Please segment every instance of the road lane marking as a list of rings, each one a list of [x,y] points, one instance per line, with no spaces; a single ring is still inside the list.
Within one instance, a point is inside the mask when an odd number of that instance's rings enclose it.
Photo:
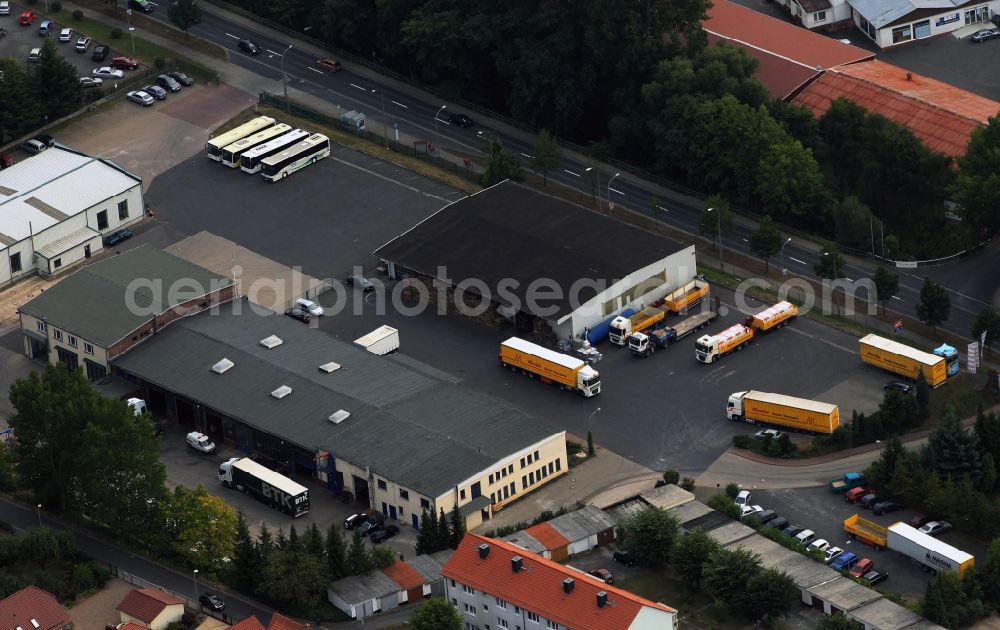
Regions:
[[[619,190],[613,188],[609,188],[609,190],[623,196],[625,195],[625,193]]]
[[[241,39],[237,36],[226,32],[225,35],[237,40]]]
[[[533,159],[533,156],[529,155],[525,153],[521,152],[520,154],[525,157],[529,159]]]
[[[656,205],[655,207],[660,210],[665,212],[669,212],[669,209],[666,208],[660,205]]]
[[[359,90],[367,92],[368,90],[365,88],[356,84],[352,83],[349,84],[349,85]]]
[[[793,261],[803,265],[808,264],[805,262],[790,256],[788,258]]]
[[[276,52],[269,49],[264,49],[270,54],[276,56],[281,56],[281,53]],[[230,37],[234,37],[235,36],[230,35]]]
[[[392,100],[390,102],[402,108],[407,109],[409,108],[405,105],[396,101]]]
[[[322,75],[325,74],[325,73],[315,68],[307,66],[307,69]]]
[[[576,177],[580,177],[581,176],[577,173],[570,171],[566,169],[563,169],[564,172],[574,176]]]
[[[900,297],[894,295],[890,297],[896,300],[903,301]]]

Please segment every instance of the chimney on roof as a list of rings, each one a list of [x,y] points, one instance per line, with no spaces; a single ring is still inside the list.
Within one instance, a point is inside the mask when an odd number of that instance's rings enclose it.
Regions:
[[[608,595],[606,591],[601,591],[596,594],[596,603],[599,608],[603,608],[607,603]]]
[[[912,81],[913,76],[912,73],[908,72],[907,71],[906,77],[907,81]]]
[[[523,566],[523,561],[522,557],[518,555],[511,558],[511,564],[512,572],[515,573],[519,572]]]
[[[490,544],[482,543],[476,546],[478,551],[480,559],[485,559],[488,557],[490,550]]]
[[[574,589],[575,583],[573,579],[568,577],[563,580],[563,589],[566,594],[570,594]]]

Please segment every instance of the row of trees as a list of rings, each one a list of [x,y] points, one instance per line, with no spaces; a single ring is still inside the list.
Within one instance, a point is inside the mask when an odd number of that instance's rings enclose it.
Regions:
[[[0,537],[0,565],[4,568],[0,575],[0,600],[28,586],[34,585],[49,592],[64,603],[73,602],[80,593],[103,587],[109,576],[107,568],[99,563],[82,559],[78,554],[76,544],[70,532],[53,530],[46,528],[36,528],[17,535]]]
[[[699,528],[680,536],[676,518],[663,509],[649,507],[631,515],[619,524],[617,534],[620,542],[626,545],[640,563],[654,568],[668,564],[675,569],[690,592],[699,591],[704,586],[711,590],[718,605],[732,614],[754,621],[769,622],[791,609],[797,598],[798,590],[793,581],[786,573],[763,567],[759,554],[742,547],[732,550],[723,549],[720,544]],[[718,496],[735,507],[732,501],[722,495]]]
[[[76,110],[82,104],[84,93],[75,67],[61,57],[51,39],[46,37],[41,46],[41,55],[36,63],[30,64],[27,70],[21,65],[21,60],[10,58],[0,58],[0,143],[6,142],[42,125],[48,121],[56,120]]]
[[[442,508],[439,515],[425,510],[421,516],[416,545],[416,553],[419,555],[432,553],[446,549],[457,549],[466,532],[465,519],[461,514],[456,503],[450,513],[446,516]]]

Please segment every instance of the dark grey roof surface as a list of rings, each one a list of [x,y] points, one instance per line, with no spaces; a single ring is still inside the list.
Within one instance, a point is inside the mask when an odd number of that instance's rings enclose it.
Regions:
[[[230,284],[231,280],[153,247],[140,246],[86,266],[54,285],[19,308],[21,312],[40,318],[44,316],[49,324],[104,347],[114,344],[150,320],[153,313],[161,314],[171,307]],[[140,309],[129,308],[130,300]]]
[[[327,587],[348,604],[357,605],[370,600],[380,598],[401,590],[397,584],[380,570],[377,569],[360,575],[343,578],[331,584]]]
[[[438,266],[446,266],[448,279],[456,283],[469,279],[482,280],[499,301],[507,303],[497,291],[499,280],[510,278],[519,282],[511,293],[519,299],[521,310],[532,312],[525,300],[526,289],[533,280],[544,277],[553,280],[563,289],[562,300],[541,301],[540,306],[556,305],[556,313],[534,313],[554,322],[597,295],[593,287],[582,288],[576,305],[570,302],[570,289],[577,280],[586,279],[605,282],[607,286],[635,271],[679,251],[684,245],[559,199],[534,191],[508,180],[449,205],[375,251],[376,256],[421,274],[438,278]]]
[[[484,470],[510,454],[558,433],[557,429],[503,401],[479,394],[436,376],[437,369],[415,370],[412,357],[376,356],[290,318],[263,312],[243,300],[220,308],[218,313],[202,313],[181,320],[113,362],[116,366],[164,388],[175,391],[259,429],[279,436],[307,450],[325,449],[336,457],[360,466],[368,466],[378,474],[435,499],[460,481]],[[211,371],[211,367],[225,357],[236,364],[221,375]],[[351,416],[336,426],[327,419],[338,410],[348,411]],[[269,350],[258,342],[274,334],[284,342]],[[279,400],[269,394],[284,384],[293,391]],[[343,367],[328,374],[318,366],[334,361]]]

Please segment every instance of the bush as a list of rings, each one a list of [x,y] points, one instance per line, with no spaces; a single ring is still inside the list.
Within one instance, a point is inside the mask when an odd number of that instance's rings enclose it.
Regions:
[[[72,14],[73,18],[78,21],[82,20],[84,15],[82,10],[74,10]]]
[[[723,494],[718,493],[714,493],[705,504],[710,507],[726,515],[735,520],[739,520],[741,510],[731,498]]]
[[[749,435],[743,434],[738,434],[733,436],[733,445],[738,448],[750,449],[753,443],[753,439]]]
[[[680,474],[675,470],[671,469],[667,469],[663,474],[664,481],[668,484],[678,484],[680,478]]]
[[[740,486],[736,483],[730,483],[726,485],[725,493],[732,499],[735,499],[738,495],[740,491]]]
[[[159,70],[163,70],[166,66],[166,60],[162,57],[156,57],[154,60],[154,66]]]
[[[54,13],[57,13],[61,11],[61,3],[57,0],[52,1],[54,2],[49,3],[49,10]]]
[[[695,479],[688,477],[684,477],[680,484],[681,488],[688,491],[693,491],[695,484]]]
[[[118,28],[113,28],[110,33],[111,40],[112,39],[121,39],[123,35],[122,29]]]

